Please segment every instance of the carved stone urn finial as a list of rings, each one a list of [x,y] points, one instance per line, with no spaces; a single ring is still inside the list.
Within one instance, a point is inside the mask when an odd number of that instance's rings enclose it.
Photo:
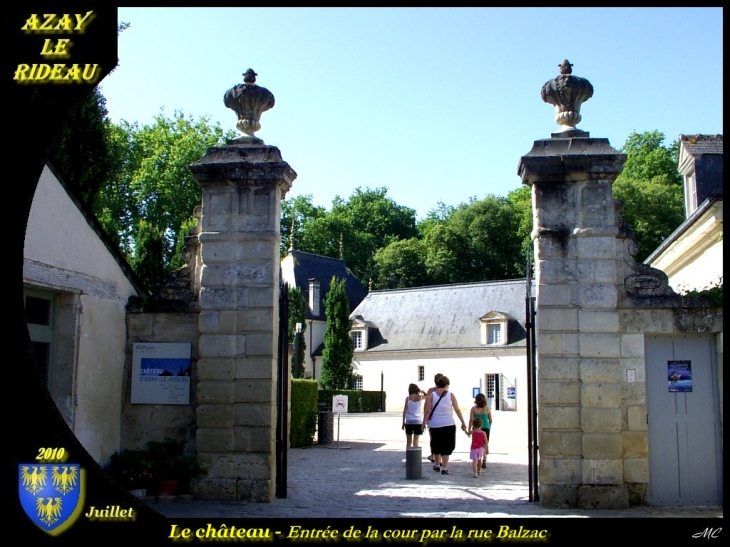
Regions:
[[[559,133],[570,131],[584,133],[574,127],[581,121],[580,108],[581,104],[593,96],[593,88],[588,80],[572,75],[572,64],[566,59],[559,65],[560,75],[544,84],[541,91],[541,96],[543,101],[554,105],[556,113],[555,120],[557,124],[561,126]]]
[[[259,121],[262,113],[272,108],[275,103],[274,95],[268,90],[256,84],[256,73],[250,68],[243,74],[244,83],[235,86],[227,91],[224,96],[224,102],[225,106],[235,111],[238,118],[236,128],[247,136],[242,138],[261,140],[253,136],[261,127]]]

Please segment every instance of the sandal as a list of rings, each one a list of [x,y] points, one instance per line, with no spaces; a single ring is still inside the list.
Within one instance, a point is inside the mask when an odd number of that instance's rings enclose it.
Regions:
[[[449,475],[449,473],[448,469],[442,469],[441,472],[442,475]]]
[[[439,465],[434,465],[432,469],[437,472],[441,470]]]
[[[433,463],[435,463],[435,459],[434,459],[433,455],[429,455],[427,459],[429,459],[427,460]]]

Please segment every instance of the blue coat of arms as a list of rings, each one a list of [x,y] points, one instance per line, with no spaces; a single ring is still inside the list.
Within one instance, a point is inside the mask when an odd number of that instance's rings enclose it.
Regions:
[[[18,486],[20,501],[25,512],[37,526],[52,535],[57,535],[69,528],[82,512],[84,499],[84,473],[79,464],[56,463],[46,464],[19,464]]]

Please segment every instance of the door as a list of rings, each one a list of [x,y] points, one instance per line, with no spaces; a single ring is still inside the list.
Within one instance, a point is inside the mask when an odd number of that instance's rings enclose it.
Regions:
[[[720,413],[715,336],[710,334],[687,334],[666,336],[645,336],[649,459],[649,502],[653,505],[722,505],[722,429]]]

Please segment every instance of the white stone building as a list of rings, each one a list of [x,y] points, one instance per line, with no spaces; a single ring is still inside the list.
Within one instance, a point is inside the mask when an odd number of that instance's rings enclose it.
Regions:
[[[526,410],[527,396],[525,331],[524,327],[526,280],[514,280],[458,284],[390,290],[372,291],[351,314],[353,343],[355,347],[353,370],[364,390],[377,391],[382,387],[386,394],[386,411],[401,411],[411,382],[426,390],[433,385],[435,373],[442,373],[449,377],[452,392],[465,412],[472,407],[475,390],[486,394],[493,410]]]
[[[125,307],[130,296],[144,293],[141,285],[119,252],[107,238],[94,218],[70,191],[48,163],[40,176],[30,211],[24,243],[23,278],[25,310],[32,348],[49,391],[61,414],[78,439],[96,461],[105,463],[114,452],[120,449],[122,407],[124,395],[123,380],[127,336]]]
[[[646,259],[645,263],[666,273],[671,287],[680,292],[687,290],[702,290],[716,284],[722,284],[723,264],[723,135],[680,135],[679,171],[683,176],[686,220]]]

